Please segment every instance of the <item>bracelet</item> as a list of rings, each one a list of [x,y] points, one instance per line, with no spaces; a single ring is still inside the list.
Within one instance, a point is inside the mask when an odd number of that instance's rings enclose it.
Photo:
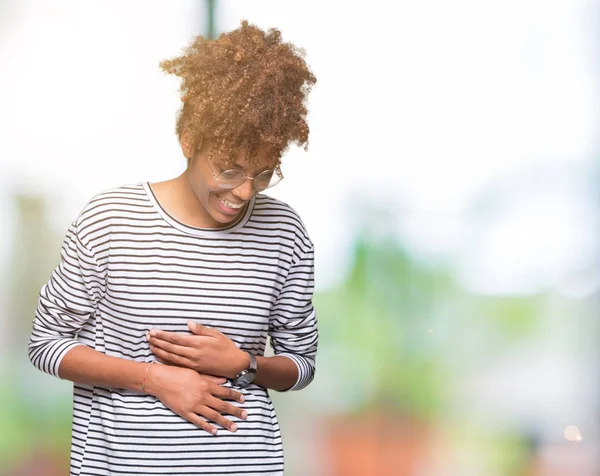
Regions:
[[[144,392],[145,394],[145,385],[149,370],[152,364],[156,362],[155,361],[151,361],[147,367],[145,373],[141,388],[143,394]]]

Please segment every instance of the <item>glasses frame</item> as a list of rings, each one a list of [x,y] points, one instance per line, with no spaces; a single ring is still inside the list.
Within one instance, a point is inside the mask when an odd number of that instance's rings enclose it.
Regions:
[[[214,168],[215,166],[212,164],[210,159],[207,156],[206,159],[212,172],[212,176],[218,183],[220,178],[224,173],[230,172],[241,173],[244,177],[242,181],[238,184],[234,186],[231,186],[231,190],[240,186],[248,180],[254,181],[263,174],[268,173],[275,173],[280,179],[274,184],[264,188],[258,190],[254,184],[252,185],[258,194],[263,191],[273,187],[280,183],[284,178],[284,177],[279,165],[272,169],[268,169],[263,171],[254,177],[248,176],[243,170],[237,169],[228,169],[217,173]]]

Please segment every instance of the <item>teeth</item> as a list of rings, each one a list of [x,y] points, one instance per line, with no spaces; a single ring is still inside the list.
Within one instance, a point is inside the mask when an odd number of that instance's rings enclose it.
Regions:
[[[227,207],[233,209],[239,209],[244,205],[242,204],[237,205],[228,201],[222,197],[219,197],[222,203]]]

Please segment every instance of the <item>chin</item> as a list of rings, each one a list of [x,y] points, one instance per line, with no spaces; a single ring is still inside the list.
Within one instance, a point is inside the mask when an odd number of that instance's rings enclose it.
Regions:
[[[217,213],[212,216],[215,221],[217,222],[225,225],[231,223],[236,220],[239,216],[240,215],[233,216],[229,216],[218,213]]]
[[[232,215],[222,213],[222,212],[214,207],[210,214],[214,221],[220,224],[225,225],[229,224],[236,220],[240,217],[240,214]]]
[[[244,213],[244,207],[238,213],[234,214],[225,213],[220,209],[218,196],[217,198],[216,194],[212,197],[212,201],[209,208],[211,217],[218,223],[225,225],[229,224],[236,220],[240,217],[240,213]]]

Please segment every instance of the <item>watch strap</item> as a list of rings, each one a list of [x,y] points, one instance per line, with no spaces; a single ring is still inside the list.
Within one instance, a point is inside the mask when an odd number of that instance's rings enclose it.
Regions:
[[[250,364],[247,370],[251,371],[256,372],[257,368],[257,364],[256,357],[251,353],[246,351],[246,352],[250,357]]]
[[[256,357],[252,353],[245,351],[250,357],[250,362],[249,367],[239,372],[233,380],[233,384],[237,386],[245,386],[252,382],[257,371],[257,364]]]

